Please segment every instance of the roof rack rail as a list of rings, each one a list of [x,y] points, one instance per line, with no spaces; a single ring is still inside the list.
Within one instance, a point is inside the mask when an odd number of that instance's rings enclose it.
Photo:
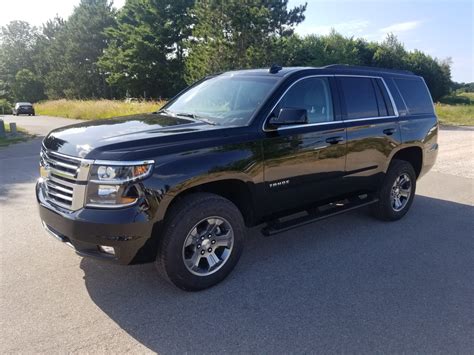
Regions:
[[[408,70],[392,69],[378,67],[358,66],[354,65],[338,64],[332,64],[323,67],[321,68],[334,69],[348,69],[366,71],[374,71],[392,73],[406,74],[410,75],[414,75],[414,73]]]

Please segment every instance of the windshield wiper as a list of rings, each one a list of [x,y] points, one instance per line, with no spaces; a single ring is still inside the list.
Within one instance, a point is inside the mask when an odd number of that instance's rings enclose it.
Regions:
[[[174,115],[176,114],[172,112],[165,109],[161,109],[155,112],[152,113],[159,114],[163,113],[165,114]]]
[[[174,113],[175,115],[184,117],[191,118],[195,120],[199,121],[212,125],[216,125],[217,123],[206,118],[192,113]]]

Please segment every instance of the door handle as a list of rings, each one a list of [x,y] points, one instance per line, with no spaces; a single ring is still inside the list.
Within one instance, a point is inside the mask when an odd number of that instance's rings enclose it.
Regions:
[[[395,133],[396,129],[394,128],[390,128],[383,130],[383,133],[386,135],[391,135]]]
[[[335,137],[330,137],[326,139],[326,142],[332,144],[336,144],[345,140],[344,139],[342,136],[337,136]]]

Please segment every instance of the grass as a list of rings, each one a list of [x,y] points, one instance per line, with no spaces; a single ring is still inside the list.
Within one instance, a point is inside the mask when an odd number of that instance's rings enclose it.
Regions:
[[[469,125],[470,126],[474,126],[474,93],[461,93],[459,94],[452,94],[441,99],[435,106],[438,117],[441,124],[463,126]]]
[[[17,134],[12,136],[10,132],[10,128],[9,124],[5,123],[4,124],[6,133],[6,137],[4,138],[0,138],[0,147],[4,147],[9,145],[10,144],[25,141],[30,137],[33,137],[27,133],[24,129],[20,128],[17,125]]]
[[[59,100],[46,101],[35,104],[35,112],[40,115],[55,116],[78,119],[90,120],[99,119],[104,119],[113,117],[144,113],[154,112],[164,105],[165,101],[137,101],[129,102],[114,100],[68,100],[63,99]]]

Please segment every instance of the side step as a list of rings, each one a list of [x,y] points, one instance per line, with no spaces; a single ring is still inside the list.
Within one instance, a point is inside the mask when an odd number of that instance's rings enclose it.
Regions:
[[[308,224],[336,215],[343,213],[365,206],[378,202],[378,198],[365,194],[356,196],[350,197],[323,205],[315,207],[297,214],[294,214],[288,217],[280,218],[270,222],[262,229],[262,233],[266,236],[270,236],[279,233],[301,226]]]

